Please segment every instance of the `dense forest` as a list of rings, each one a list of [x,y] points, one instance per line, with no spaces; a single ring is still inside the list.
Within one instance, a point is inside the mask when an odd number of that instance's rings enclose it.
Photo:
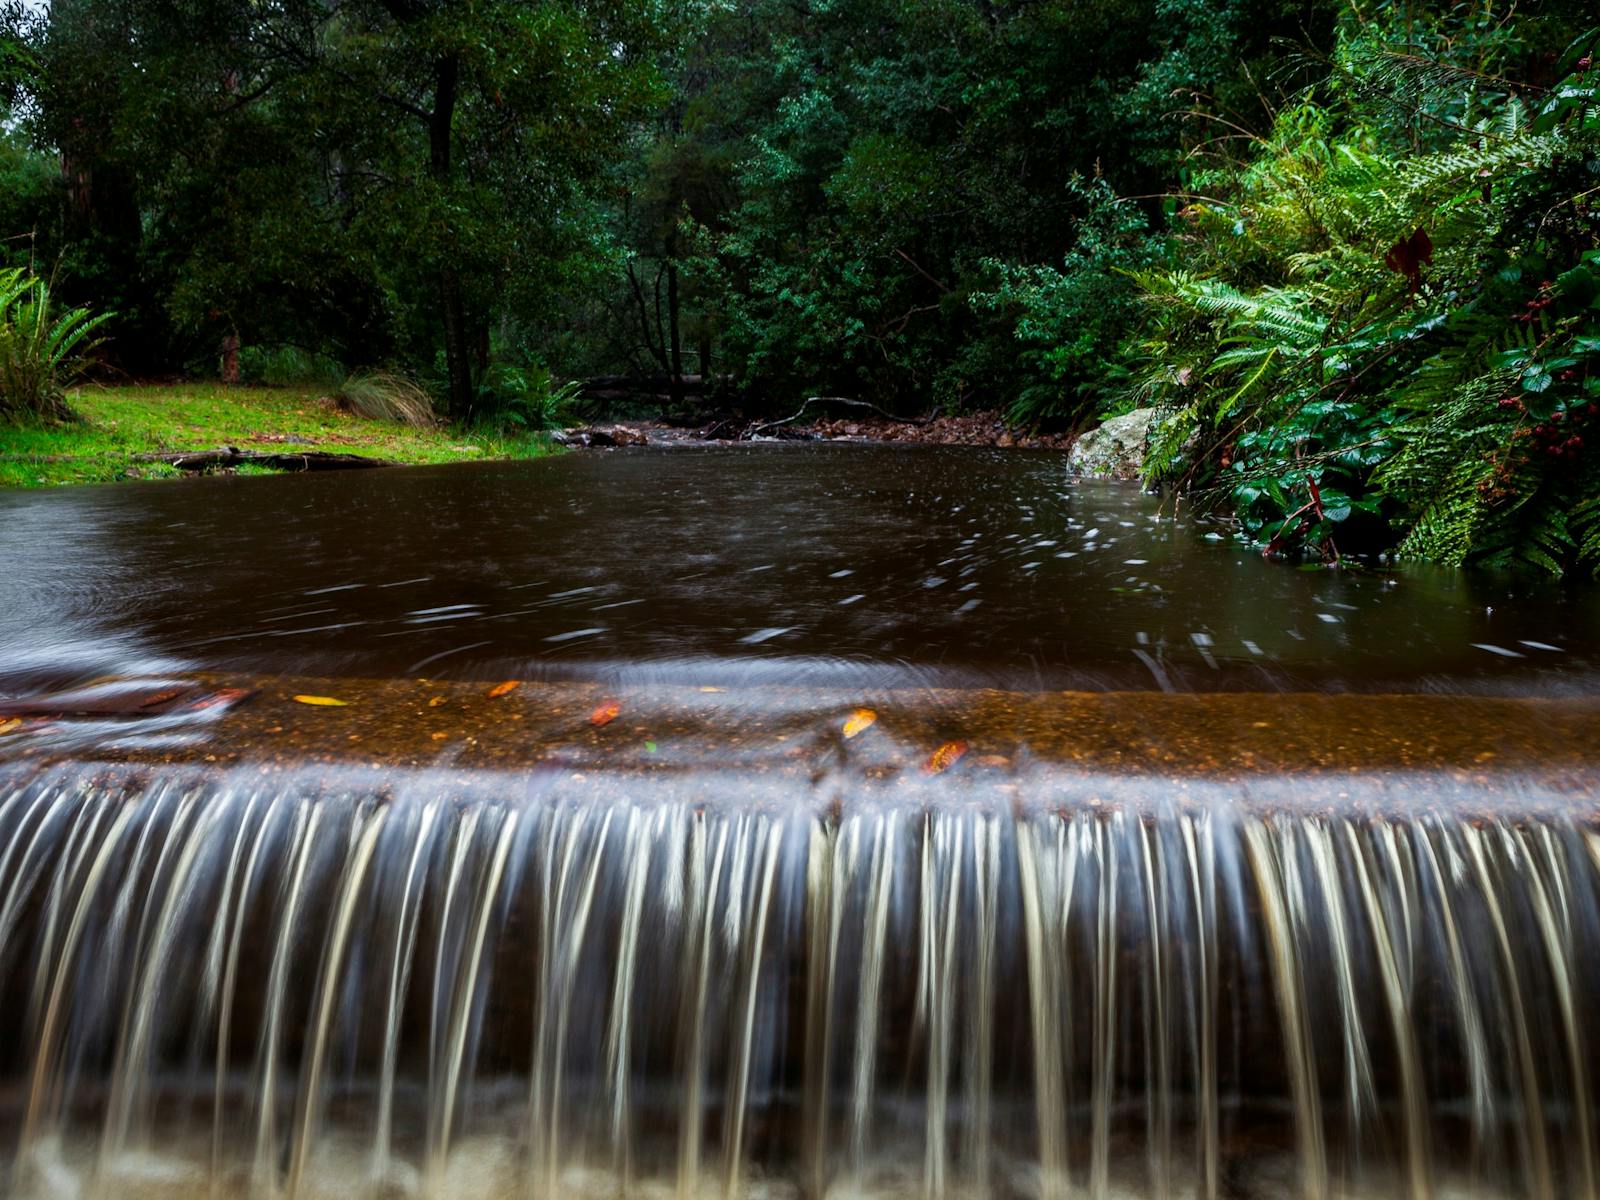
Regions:
[[[855,397],[901,414],[999,409],[1018,426],[1076,430],[1138,407],[1160,412],[1146,478],[1232,515],[1258,545],[1323,555],[1393,547],[1406,556],[1594,575],[1600,561],[1600,70],[1593,7],[1571,0],[1424,5],[1402,0],[286,0],[57,0],[45,7],[0,3],[0,265],[51,283],[57,304],[104,316],[94,369],[126,378],[217,377],[274,383],[380,368],[416,379],[453,422],[541,428],[578,403],[577,378],[646,380],[665,406],[783,414],[812,393]]]

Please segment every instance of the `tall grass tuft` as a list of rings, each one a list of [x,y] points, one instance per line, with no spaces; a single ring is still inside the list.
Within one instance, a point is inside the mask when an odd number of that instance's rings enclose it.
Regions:
[[[433,428],[438,424],[431,396],[418,382],[385,370],[353,374],[347,378],[333,398],[339,409],[370,419],[394,421],[418,428]]]
[[[40,422],[66,420],[73,415],[64,398],[66,389],[82,375],[88,365],[87,354],[100,342],[91,336],[112,314],[93,315],[84,307],[55,312],[48,283],[20,268],[0,270],[0,423]]]

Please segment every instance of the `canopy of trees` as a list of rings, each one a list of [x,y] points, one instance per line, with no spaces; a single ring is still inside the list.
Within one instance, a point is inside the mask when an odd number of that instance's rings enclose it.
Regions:
[[[1072,427],[1152,403],[1165,413],[1149,473],[1229,508],[1262,544],[1396,545],[1427,558],[1596,571],[1600,551],[1600,148],[1592,9],[1573,0],[1428,6],[1402,0],[284,0],[55,0],[42,11],[6,0],[0,22],[0,263],[54,272],[70,303],[109,312],[108,364],[135,376],[214,373],[223,339],[238,339],[248,372],[289,363],[398,368],[420,376],[455,420],[493,420],[557,377],[648,376],[681,403],[685,380],[746,411],[789,411],[809,393],[852,395],[901,412],[1001,408],[1016,422]]]

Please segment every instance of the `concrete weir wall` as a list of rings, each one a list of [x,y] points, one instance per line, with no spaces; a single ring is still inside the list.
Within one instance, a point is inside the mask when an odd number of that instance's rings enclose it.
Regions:
[[[416,711],[401,682],[345,692],[368,715],[329,734],[293,705],[310,681],[279,681],[235,712],[234,762],[166,748],[74,759],[69,728],[47,729],[0,769],[0,1156],[12,1196],[453,1195],[906,1193],[1014,1196],[1587,1195],[1597,1183],[1595,1045],[1584,1016],[1600,999],[1600,826],[1595,822],[1594,710],[1582,704],[1408,698],[932,695],[875,697],[871,730],[843,739],[844,710],[800,692],[731,710],[716,693],[624,694],[601,726],[588,689],[442,689],[459,744],[451,756],[412,766],[372,760],[377,728]],[[931,752],[960,734],[964,752],[941,764]],[[268,756],[297,720],[294,755]]]

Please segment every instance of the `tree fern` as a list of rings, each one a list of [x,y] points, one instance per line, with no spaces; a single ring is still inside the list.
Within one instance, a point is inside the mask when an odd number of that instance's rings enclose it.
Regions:
[[[83,307],[56,312],[49,285],[20,268],[0,272],[0,422],[61,419],[71,415],[62,398],[65,388],[82,372],[97,329],[109,319],[109,314],[92,315]]]

